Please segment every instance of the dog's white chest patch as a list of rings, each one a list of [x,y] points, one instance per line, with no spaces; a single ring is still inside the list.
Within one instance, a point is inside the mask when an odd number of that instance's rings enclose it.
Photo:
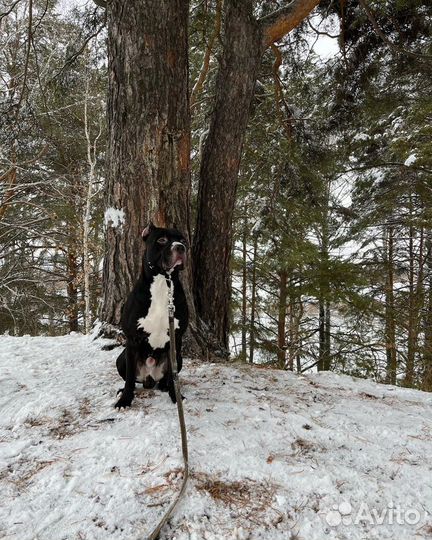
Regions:
[[[138,329],[142,329],[149,334],[148,340],[151,347],[155,349],[164,347],[169,340],[168,298],[168,285],[164,276],[159,274],[154,277],[153,282],[150,287],[151,302],[147,315],[138,319],[137,324]],[[178,319],[174,319],[174,327],[179,328],[179,323]]]

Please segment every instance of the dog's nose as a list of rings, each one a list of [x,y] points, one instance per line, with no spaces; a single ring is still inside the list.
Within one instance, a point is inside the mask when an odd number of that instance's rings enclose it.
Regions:
[[[186,249],[184,245],[180,242],[173,242],[172,246],[172,250],[177,252],[181,254],[184,253],[185,253]]]

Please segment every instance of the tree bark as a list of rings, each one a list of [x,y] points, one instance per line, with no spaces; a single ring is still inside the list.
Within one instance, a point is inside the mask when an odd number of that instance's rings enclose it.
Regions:
[[[230,262],[232,247],[232,224],[241,154],[257,77],[263,53],[274,41],[282,37],[298,24],[318,4],[320,0],[296,0],[289,4],[290,9],[279,10],[274,17],[269,16],[257,21],[253,15],[254,2],[250,0],[226,0],[223,42],[223,51],[216,83],[216,100],[208,134],[204,147],[200,170],[197,217],[193,249],[194,271],[193,289],[197,312],[205,327],[213,335],[214,349],[223,355],[228,355],[229,308],[231,291],[230,282]]]
[[[242,315],[241,338],[241,360],[246,362],[247,358],[247,220],[245,219],[243,235],[242,240]]]
[[[386,383],[396,385],[397,367],[396,332],[394,298],[394,238],[393,227],[389,226],[385,232],[385,244],[384,248],[386,253],[385,264],[387,268],[386,277],[385,302],[385,332],[387,364]]]
[[[253,0],[229,0],[227,4],[225,19],[224,48],[216,84],[216,103],[207,138],[204,146],[201,164],[198,198],[198,211],[193,250],[194,266],[194,296],[198,315],[215,338],[215,347],[223,355],[228,355],[229,310],[231,290],[230,263],[232,244],[232,222],[237,184],[237,178],[243,142],[261,56],[261,34],[259,26],[252,14]]]
[[[410,206],[411,222],[409,228],[409,292],[408,315],[408,332],[406,369],[404,385],[409,387],[413,387],[416,379],[416,358],[418,351],[419,326],[420,316],[423,304],[423,284],[424,262],[423,252],[424,248],[424,229],[421,227],[418,242],[418,251],[417,264],[416,266],[415,241],[417,237],[413,223],[414,215],[411,194],[410,199]]]
[[[330,292],[329,277],[329,215],[328,217],[330,198],[330,186],[328,183],[326,192],[325,203],[322,214],[321,244],[320,247],[320,271],[319,294],[319,352],[318,371],[327,371],[331,369],[330,314],[330,305],[329,296]]]
[[[432,391],[432,233],[429,229],[426,234],[426,264],[428,275],[427,280],[428,286],[426,304],[426,312],[424,320],[424,336],[423,361],[423,366],[422,389],[425,391]]]
[[[278,346],[277,350],[278,364],[281,369],[286,369],[286,326],[287,304],[287,272],[283,270],[279,272],[279,297],[278,320]]]
[[[188,0],[112,0],[107,4],[108,20],[109,77],[108,114],[108,164],[107,207],[115,210],[106,213],[106,256],[104,261],[103,282],[104,297],[101,320],[112,325],[119,325],[122,305],[139,275],[144,246],[141,233],[151,218],[157,226],[176,226],[190,239],[190,118],[188,96]]]
[[[327,299],[325,303],[325,326],[324,331],[325,339],[324,362],[324,369],[328,372],[331,368],[331,310],[330,301]]]
[[[409,259],[409,264],[408,281],[409,285],[408,300],[407,343],[407,352],[406,367],[404,383],[405,386],[411,387],[413,383],[414,371],[415,343],[415,317],[414,294],[414,229],[411,223],[409,229],[409,251],[408,255]]]
[[[257,277],[256,266],[257,254],[258,238],[255,234],[254,239],[253,255],[252,266],[252,272],[251,295],[250,325],[249,348],[249,363],[254,363],[255,336],[255,323],[256,301]]]
[[[289,4],[262,18],[261,23],[263,31],[263,43],[266,48],[275,42],[279,40],[300,24],[319,3],[320,0],[292,0]]]
[[[67,314],[69,325],[69,331],[77,332],[79,331],[78,318],[78,284],[77,286],[79,267],[75,242],[71,242],[67,250],[67,295],[68,299]]]
[[[319,354],[318,371],[329,371],[331,368],[331,341],[330,324],[331,318],[330,303],[327,299],[321,298],[319,300]]]

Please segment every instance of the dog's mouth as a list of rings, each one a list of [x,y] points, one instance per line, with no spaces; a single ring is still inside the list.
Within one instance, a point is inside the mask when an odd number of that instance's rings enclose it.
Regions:
[[[180,271],[181,270],[185,268],[184,267],[186,259],[186,255],[183,253],[174,252],[171,258],[171,260],[168,267],[168,270],[173,270],[178,267]]]

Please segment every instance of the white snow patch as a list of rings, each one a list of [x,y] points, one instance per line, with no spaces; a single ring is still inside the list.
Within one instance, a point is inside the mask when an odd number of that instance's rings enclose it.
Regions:
[[[125,213],[123,209],[117,209],[113,207],[110,207],[106,209],[104,216],[104,223],[105,227],[110,226],[114,228],[120,227],[124,224],[125,220]]]
[[[242,365],[220,365],[188,361],[180,375],[189,441],[190,481],[184,498],[161,536],[161,540],[234,540],[285,540],[296,536],[310,540],[376,539],[385,540],[427,538],[432,524],[432,485],[430,467],[432,460],[432,394],[394,387],[330,373],[303,375]],[[182,460],[176,411],[167,394],[156,391],[138,393],[131,409],[115,412],[116,390],[123,384],[114,367],[119,350],[101,351],[103,341],[75,335],[55,338],[0,336],[0,494],[0,537],[16,540],[67,540],[86,538],[91,540],[146,538],[180,488]]]
[[[163,348],[169,340],[169,324],[168,309],[169,297],[168,299],[169,288],[165,276],[161,274],[155,276],[150,288],[151,302],[147,315],[138,319],[137,324],[137,329],[142,329],[149,334],[148,342],[154,349],[159,348]],[[174,327],[179,329],[179,321],[175,317],[174,322]]]
[[[405,166],[409,166],[416,162],[417,158],[416,154],[412,153],[405,161],[404,164]]]

